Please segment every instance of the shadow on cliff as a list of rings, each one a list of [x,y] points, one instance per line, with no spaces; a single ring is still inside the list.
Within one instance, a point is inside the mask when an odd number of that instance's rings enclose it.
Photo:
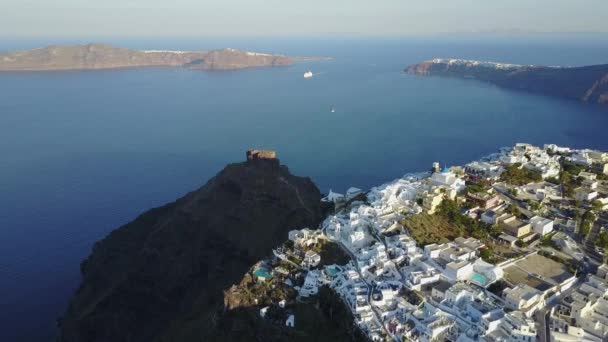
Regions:
[[[78,342],[200,341],[202,336],[213,327],[214,318],[223,303],[223,290],[240,280],[253,263],[268,255],[271,249],[286,240],[288,230],[306,227],[317,227],[323,218],[319,190],[309,178],[293,176],[275,157],[228,165],[204,186],[172,203],[146,212],[132,222],[117,229],[95,245],[91,254],[82,264],[83,282],[71,300],[67,312],[59,321],[59,341]]]
[[[202,340],[207,341],[234,341],[241,342],[250,341],[269,342],[304,341],[332,342],[339,341],[367,341],[366,337],[355,324],[351,313],[339,297],[329,287],[321,287],[318,295],[306,301],[294,301],[282,308],[275,303],[266,303],[262,305],[247,305],[218,313],[214,327]],[[290,315],[294,316],[294,327],[286,327],[286,320]],[[268,308],[263,319],[260,312],[261,308]]]

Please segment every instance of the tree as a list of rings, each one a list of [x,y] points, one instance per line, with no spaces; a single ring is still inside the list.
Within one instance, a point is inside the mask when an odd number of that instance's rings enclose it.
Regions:
[[[603,205],[599,200],[595,200],[591,202],[591,207],[593,211],[597,213],[603,210]]]
[[[487,248],[480,250],[480,254],[479,254],[482,259],[483,260],[489,263],[490,263],[494,264],[497,261],[493,251],[491,248]]]
[[[291,240],[286,240],[284,243],[284,247],[289,250],[293,249],[294,247],[294,242]]]
[[[518,206],[514,204],[511,204],[509,207],[509,212],[513,215],[518,216],[522,213],[521,212]]]
[[[552,247],[557,249],[558,247],[552,239],[552,238],[554,234],[548,234],[541,238],[540,243],[541,246]]]
[[[560,175],[560,180],[562,184],[567,184],[572,182],[572,178],[569,172],[565,171],[563,171]]]
[[[467,194],[478,193],[483,192],[486,190],[482,185],[478,184],[472,184],[466,186],[465,190]]]
[[[586,237],[589,233],[591,229],[591,227],[593,223],[596,219],[595,215],[591,210],[587,210],[582,216],[581,221],[581,226],[580,233],[582,237]]]
[[[578,174],[586,169],[583,166],[575,164],[566,160],[564,160],[562,164],[562,168],[564,171],[574,175],[578,175]]]
[[[480,225],[478,221],[471,222],[471,223],[469,232],[471,236],[479,240],[487,238],[489,234],[489,231]]]
[[[489,229],[490,234],[494,237],[498,237],[499,235],[503,233],[503,228],[499,225],[495,224],[497,225],[492,225]]]
[[[608,248],[608,231],[603,231],[599,234],[598,234],[594,242],[596,246],[600,247],[605,249]]]
[[[536,202],[532,202],[531,204],[530,202],[531,209],[534,211],[538,211],[540,208],[540,203]]]
[[[501,175],[501,180],[502,180],[510,184],[519,185],[524,185],[530,183],[543,181],[542,176],[540,172],[523,167],[521,163],[516,163],[506,167],[504,172]]]
[[[456,217],[459,213],[459,209],[458,205],[455,200],[446,199],[441,202],[441,203],[438,207],[438,212],[443,215],[446,216],[451,219],[455,219]]]

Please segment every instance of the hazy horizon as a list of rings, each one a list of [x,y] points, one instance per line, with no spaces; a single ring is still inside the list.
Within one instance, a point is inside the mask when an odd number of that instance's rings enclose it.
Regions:
[[[608,43],[608,32],[578,32],[524,33],[479,32],[475,33],[448,33],[425,34],[371,36],[359,35],[300,35],[292,36],[270,35],[177,35],[167,36],[143,35],[86,35],[82,34],[64,35],[31,35],[25,36],[0,34],[0,52],[13,50],[39,48],[51,45],[70,45],[96,43],[105,44],[120,47],[140,49],[177,49],[190,50],[223,48],[252,49],[263,50],[267,52],[288,53],[284,49],[285,45],[293,46],[302,43],[302,53],[307,54],[305,45],[314,42],[340,42],[355,41],[368,42],[373,45],[391,41],[416,42],[423,44],[442,43],[454,43],[464,45],[474,43],[484,43],[490,45],[504,44],[523,45],[535,44],[550,45],[567,42],[574,45]]]
[[[497,3],[480,0],[456,0],[448,2],[437,2],[381,0],[372,2],[358,0],[325,2],[320,0],[311,0],[307,2],[287,3],[276,0],[232,0],[219,2],[211,1],[177,0],[170,2],[162,0],[107,0],[103,2],[68,0],[6,0],[0,15],[0,32],[7,36],[38,36],[109,35],[132,36],[144,35],[163,36],[185,35],[272,36],[392,36],[458,33],[521,33],[608,32],[608,22],[604,17],[608,10],[608,2],[601,0],[588,0],[575,6],[568,0],[540,0],[532,2],[525,0],[515,0]]]

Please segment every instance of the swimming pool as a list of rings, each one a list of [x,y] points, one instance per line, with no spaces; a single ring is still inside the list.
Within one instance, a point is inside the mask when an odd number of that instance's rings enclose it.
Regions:
[[[328,266],[326,269],[328,274],[332,277],[334,277],[342,270],[339,267],[335,266]]]
[[[473,273],[473,274],[471,277],[471,281],[478,285],[483,286],[485,287],[489,282],[489,281],[484,275],[477,273]]]

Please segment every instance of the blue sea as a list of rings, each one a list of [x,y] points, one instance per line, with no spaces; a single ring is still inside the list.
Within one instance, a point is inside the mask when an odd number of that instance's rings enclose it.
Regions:
[[[528,64],[577,65],[608,63],[608,39],[603,36],[574,36],[502,37],[485,36],[372,39],[254,38],[105,39],[101,42],[132,48],[153,49],[203,49],[229,47],[297,56],[330,56],[332,61],[302,62],[289,67],[222,72],[208,72],[161,68],[84,72],[0,73],[0,307],[0,341],[51,341],[55,335],[55,321],[65,309],[69,297],[79,282],[79,263],[87,256],[93,243],[145,210],[173,200],[201,186],[227,163],[243,161],[248,147],[274,149],[294,174],[311,177],[322,191],[343,191],[350,186],[369,188],[408,173],[428,169],[433,161],[449,164],[462,164],[518,142],[549,143],[608,150],[608,108],[506,90],[477,81],[418,77],[400,72],[408,65],[436,57],[464,58]],[[37,47],[53,43],[89,42],[85,39],[2,39],[0,50]],[[309,69],[318,75],[306,81],[301,75]]]

